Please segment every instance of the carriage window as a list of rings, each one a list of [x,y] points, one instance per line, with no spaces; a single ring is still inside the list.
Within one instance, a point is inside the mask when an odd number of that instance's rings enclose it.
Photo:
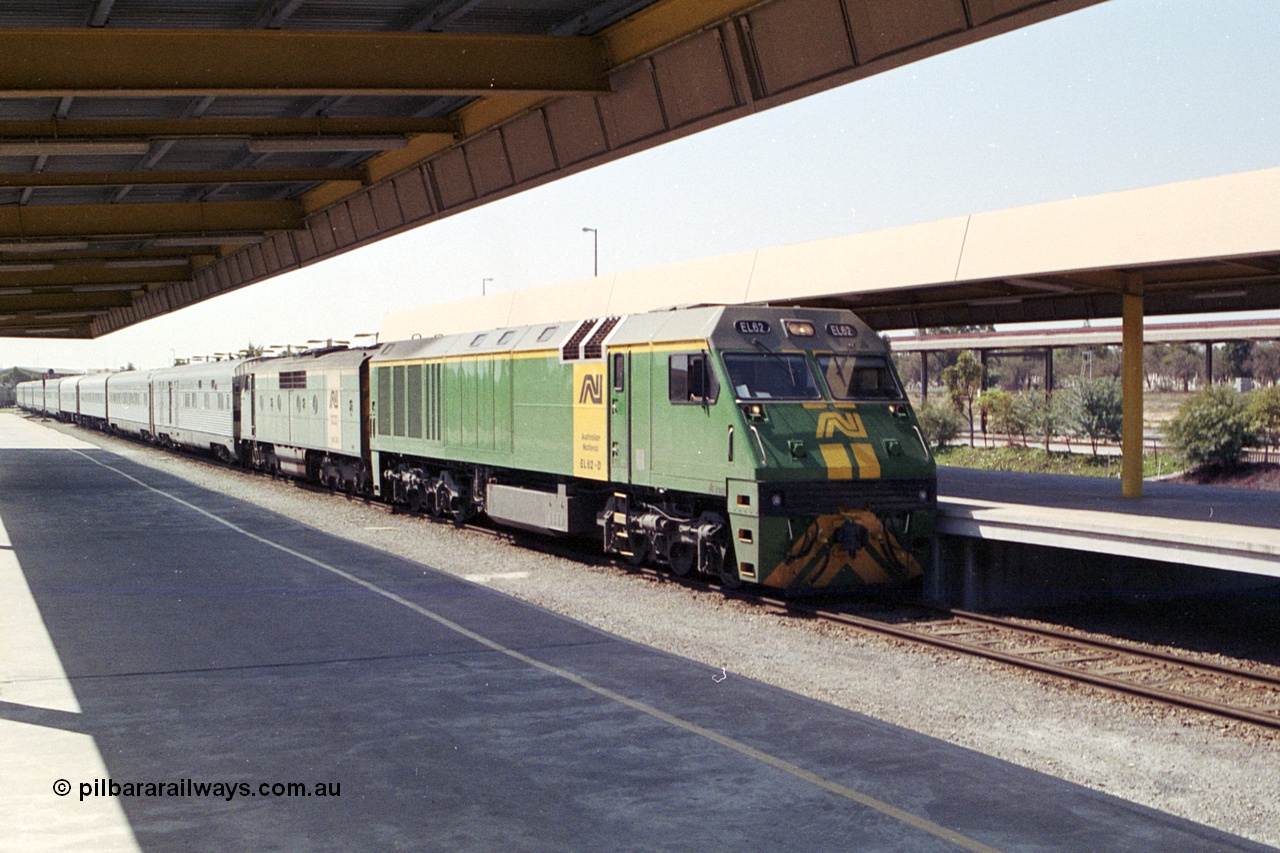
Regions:
[[[706,353],[684,353],[669,355],[669,401],[676,404],[713,405],[718,398],[719,385]]]
[[[878,355],[829,355],[818,355],[819,367],[835,399],[878,399],[903,400],[903,394],[885,358]]]
[[[613,356],[613,390],[618,392],[625,391],[625,353],[615,353]]]
[[[502,334],[497,343],[501,345],[507,344],[515,335],[515,330],[509,330]]]
[[[760,353],[726,353],[723,357],[737,400],[761,400],[765,399],[792,400],[820,399],[821,395],[804,354],[764,352]]]
[[[546,342],[552,337],[557,330],[559,326],[549,326],[542,331],[537,339],[537,342]]]

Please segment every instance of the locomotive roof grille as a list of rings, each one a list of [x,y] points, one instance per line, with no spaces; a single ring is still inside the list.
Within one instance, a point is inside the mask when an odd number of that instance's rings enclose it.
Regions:
[[[612,316],[604,320],[583,346],[583,358],[589,360],[597,360],[603,358],[603,344],[607,337],[617,325],[621,318],[617,316]]]
[[[581,322],[561,348],[561,361],[574,361],[582,359],[582,355],[580,345],[598,321],[598,317]]]

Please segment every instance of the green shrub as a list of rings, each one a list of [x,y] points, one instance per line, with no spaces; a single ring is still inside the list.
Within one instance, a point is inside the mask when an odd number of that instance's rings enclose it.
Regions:
[[[965,425],[964,417],[950,406],[938,405],[932,402],[927,402],[917,411],[917,418],[922,433],[926,441],[932,449],[942,448],[955,441]]]
[[[1217,385],[1203,388],[1184,403],[1166,428],[1166,436],[1176,449],[1193,465],[1200,466],[1209,465],[1227,468],[1238,466],[1243,448],[1256,442],[1253,424],[1245,398],[1228,385]]]
[[[1269,447],[1280,447],[1280,386],[1272,386],[1254,391],[1248,395],[1249,412],[1253,428],[1259,441]]]
[[[1079,379],[1070,392],[1070,406],[1069,425],[1075,434],[1090,441],[1094,455],[1097,455],[1098,440],[1120,441],[1122,426],[1122,393],[1119,381],[1109,376],[1093,379]]]

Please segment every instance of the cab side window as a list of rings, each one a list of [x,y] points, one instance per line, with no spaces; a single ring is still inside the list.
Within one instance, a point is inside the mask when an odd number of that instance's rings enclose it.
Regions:
[[[711,367],[707,352],[673,354],[669,356],[669,401],[674,404],[713,405],[719,397],[719,383]]]

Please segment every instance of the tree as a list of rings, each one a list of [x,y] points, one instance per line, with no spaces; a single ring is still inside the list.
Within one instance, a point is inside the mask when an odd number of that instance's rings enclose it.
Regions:
[[[1012,428],[1010,416],[1012,409],[1012,395],[1004,391],[996,389],[989,389],[981,392],[976,402],[978,407],[984,418],[984,424],[992,431],[1010,435],[1017,431]]]
[[[1230,341],[1225,344],[1223,350],[1223,357],[1228,377],[1233,378],[1243,378],[1252,376],[1252,363],[1253,343],[1249,341]]]
[[[1272,386],[1256,390],[1248,395],[1248,410],[1252,425],[1259,441],[1272,448],[1280,448],[1280,386]]]
[[[1090,439],[1093,455],[1097,456],[1097,444],[1100,439],[1120,440],[1122,421],[1122,395],[1120,382],[1110,377],[1078,380],[1070,391],[1071,405],[1068,417],[1069,425],[1074,433]]]
[[[1165,374],[1180,384],[1184,392],[1190,390],[1191,381],[1198,379],[1203,376],[1204,360],[1203,355],[1193,352],[1191,345],[1179,343],[1171,346],[1162,366]],[[1205,384],[1212,384],[1207,379]]]
[[[1280,345],[1275,342],[1269,342],[1256,347],[1252,356],[1252,369],[1254,378],[1268,385],[1273,385],[1280,381]]]
[[[1193,465],[1208,465],[1225,468],[1238,466],[1243,448],[1257,441],[1245,397],[1228,385],[1211,385],[1200,390],[1183,404],[1176,415],[1166,426],[1166,435],[1175,448]]]
[[[1061,393],[1052,395],[1030,392],[1019,395],[1015,404],[1029,424],[1043,439],[1045,452],[1049,453],[1051,440],[1062,433],[1070,418],[1070,395]]]
[[[942,448],[955,441],[963,426],[963,419],[953,408],[930,402],[922,406],[917,412],[918,423],[926,441],[932,449]]]
[[[1156,344],[1144,346],[1143,367],[1146,386],[1148,391],[1166,390],[1164,382],[1164,366],[1169,350],[1169,344]]]
[[[951,401],[957,412],[967,415],[970,437],[970,445],[974,443],[973,403],[981,389],[984,370],[981,364],[971,351],[961,351],[955,363],[942,371],[942,379]]]

